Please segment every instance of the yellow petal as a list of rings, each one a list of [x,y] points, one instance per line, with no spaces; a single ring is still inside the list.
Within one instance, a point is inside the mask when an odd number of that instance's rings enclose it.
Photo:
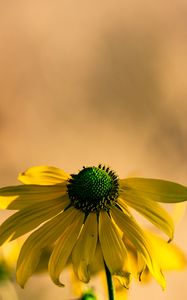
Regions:
[[[125,234],[123,234],[123,238],[122,239],[127,249],[129,259],[131,268],[132,277],[136,277],[138,272],[141,270],[142,270],[142,264],[140,267],[138,263],[137,265],[137,259],[138,253],[136,249],[132,243],[127,239]],[[144,264],[145,266],[145,262],[144,260]]]
[[[136,264],[137,274],[136,273],[135,276],[136,278],[136,274],[137,276],[139,281],[142,281],[142,274],[145,275],[144,277],[149,277],[147,278],[151,277],[146,275],[149,275],[150,273],[147,268],[146,263],[144,258],[140,252],[137,252],[137,260]]]
[[[28,279],[34,272],[37,266],[43,249],[53,244],[74,221],[80,213],[79,211],[71,207],[51,220],[47,222],[33,233],[28,238],[21,249],[17,264],[17,273],[16,271],[17,278],[17,282],[23,287]]]
[[[110,271],[112,275],[116,275],[121,281],[122,284],[126,287],[128,287],[130,280],[130,275],[128,263],[128,256],[126,248],[124,244],[117,228],[108,215],[108,213],[106,212],[101,211],[99,215],[99,238],[103,255],[107,266]]]
[[[92,261],[90,264],[90,270],[91,274],[96,274],[101,271],[104,270],[104,265],[103,256],[100,243],[98,239],[98,241],[96,247],[95,253]]]
[[[170,240],[174,239],[173,238],[174,230],[174,225],[172,220],[169,214],[157,203],[153,201],[146,197],[143,197],[135,192],[133,193],[131,192],[129,196],[128,189],[126,192],[122,192],[121,194],[121,198],[118,199],[118,202],[122,207],[127,204],[139,212],[143,215],[151,222],[160,229],[168,235]]]
[[[69,204],[69,200],[67,196],[50,201],[45,201],[36,203],[17,212],[8,218],[0,227],[0,245],[2,245],[5,241],[9,240],[13,240],[30,231],[34,229],[43,222],[49,219],[62,211]]]
[[[24,208],[36,202],[46,200],[51,200],[59,197],[66,194],[67,192],[67,186],[65,182],[64,184],[48,186],[32,185],[23,185],[6,187],[0,188],[0,209],[11,209],[15,210]]]
[[[78,211],[78,213],[72,224],[66,228],[62,235],[57,242],[55,246],[49,261],[49,271],[51,278],[55,284],[59,286],[63,286],[63,285],[60,281],[59,277],[62,271],[66,265],[69,257],[76,242],[82,226],[83,224],[84,219],[84,215],[85,214],[80,211]]]
[[[71,176],[62,170],[55,167],[45,166],[35,166],[37,167],[32,167],[28,169],[28,170],[24,172],[19,174],[18,179],[20,181],[25,184],[31,184],[48,185],[59,184],[71,178]]]
[[[86,283],[90,280],[90,264],[92,263],[93,257],[94,257],[97,243],[98,236],[97,219],[97,215],[94,213],[90,213],[87,218],[79,238],[72,253],[72,261],[74,269],[74,271],[79,279],[80,280]]]
[[[185,268],[187,264],[187,260],[184,253],[179,247],[174,244],[170,243],[165,243],[165,241],[161,238],[149,232],[149,239],[150,237],[152,243],[155,248],[156,249],[160,249],[157,252],[158,259],[162,269],[165,270],[181,270]]]
[[[161,202],[169,203],[173,203],[182,202],[187,200],[187,187],[184,186],[177,183],[172,182],[163,180],[156,179],[140,178],[127,178],[119,181],[122,189],[123,189],[125,193],[128,189],[128,194],[130,195],[132,191],[132,197],[134,192],[138,193],[139,196],[148,198],[154,201]]]
[[[113,207],[112,211],[111,209],[111,214],[114,219],[116,223],[126,236],[132,243],[136,249],[143,257],[150,271],[155,278],[160,284],[164,289],[165,287],[165,280],[161,271],[159,263],[157,259],[157,256],[151,242],[148,238],[147,236],[141,229],[134,219],[117,208]]]

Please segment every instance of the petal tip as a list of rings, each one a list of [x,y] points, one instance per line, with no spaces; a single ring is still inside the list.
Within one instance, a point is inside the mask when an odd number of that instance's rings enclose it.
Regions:
[[[131,273],[129,272],[115,272],[111,275],[114,275],[118,281],[119,281],[121,285],[127,289],[129,289],[129,287],[131,280]]]
[[[55,284],[56,285],[59,287],[64,287],[66,286],[62,283],[61,283],[59,279],[55,279],[57,280],[53,280],[53,281]]]
[[[20,279],[17,273],[16,278],[16,280],[19,285],[22,289],[24,289],[27,281],[27,279],[23,280],[23,279],[24,278]]]
[[[168,243],[172,242],[174,238],[174,229],[169,237],[168,241],[166,242]]]

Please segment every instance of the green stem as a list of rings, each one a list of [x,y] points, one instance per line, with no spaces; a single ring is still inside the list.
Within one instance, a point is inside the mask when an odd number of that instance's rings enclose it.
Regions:
[[[107,264],[104,264],[105,266],[105,270],[107,282],[108,292],[109,300],[115,300],[114,291],[113,283],[112,281],[112,277],[110,272],[107,266],[106,265]]]

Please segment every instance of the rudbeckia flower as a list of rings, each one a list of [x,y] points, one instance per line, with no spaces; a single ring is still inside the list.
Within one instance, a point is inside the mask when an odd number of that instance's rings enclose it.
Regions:
[[[59,286],[63,286],[60,280],[61,273],[70,259],[75,273],[79,280],[86,282],[90,281],[91,267],[98,248],[106,266],[112,275],[116,276],[124,287],[129,287],[131,268],[126,242],[123,237],[129,241],[136,250],[142,271],[146,267],[153,276],[164,289],[165,283],[158,257],[157,252],[147,233],[141,228],[129,210],[129,206],[140,213],[172,239],[174,228],[172,220],[168,214],[157,202],[181,202],[187,200],[187,187],[171,182],[153,179],[135,178],[119,179],[115,172],[104,166],[100,165],[96,167],[85,167],[76,174],[70,175],[59,169],[52,167],[34,167],[20,174],[18,178],[23,184],[16,186],[0,188],[0,208],[19,210],[8,218],[0,227],[0,245],[7,241],[13,240],[31,231],[33,231],[23,244],[17,262],[17,281],[23,287],[28,279],[34,272],[39,262],[42,251],[45,247],[54,246],[48,264],[49,273],[54,283]]]

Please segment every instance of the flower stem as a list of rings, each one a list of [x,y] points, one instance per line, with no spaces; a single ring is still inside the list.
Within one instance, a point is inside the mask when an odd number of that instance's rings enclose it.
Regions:
[[[111,300],[115,300],[114,291],[113,283],[112,281],[112,277],[110,272],[106,264],[104,264],[105,266],[105,270],[107,282],[108,292],[108,296],[109,298],[107,299]]]

